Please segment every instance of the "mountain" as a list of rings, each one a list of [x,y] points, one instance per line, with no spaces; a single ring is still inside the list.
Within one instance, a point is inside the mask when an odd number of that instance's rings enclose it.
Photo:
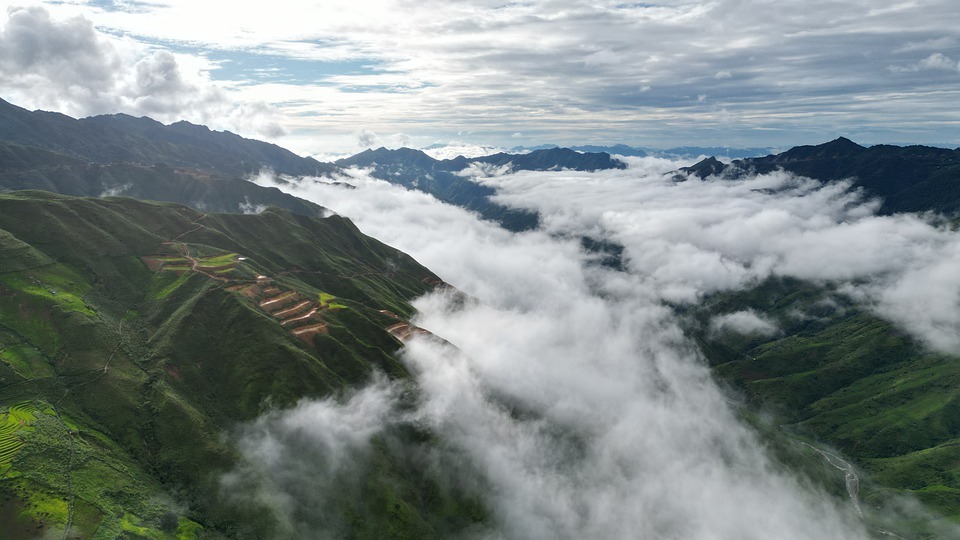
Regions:
[[[320,206],[283,193],[275,188],[264,188],[244,179],[264,167],[286,174],[321,174],[336,170],[335,166],[300,157],[277,146],[241,138],[231,133],[211,131],[204,127],[181,122],[167,126],[146,118],[135,118],[124,115],[102,116],[78,120],[56,113],[30,112],[0,100],[0,190],[40,189],[76,196],[126,195],[135,198],[182,203],[203,211],[251,213],[273,206],[308,216],[321,216],[327,211]]]
[[[817,146],[799,146],[776,155],[738,160],[718,168],[709,158],[691,167],[680,169],[683,173],[702,178],[710,175],[733,176],[754,173],[766,173],[779,169],[826,182],[851,178],[855,185],[883,199],[880,214],[931,211],[952,215],[960,214],[960,149],[949,149],[921,146],[902,147],[886,145],[864,147],[842,137]]]
[[[275,188],[262,187],[243,179],[195,169],[176,168],[161,164],[147,165],[114,162],[107,164],[93,163],[33,147],[0,142],[0,190],[16,190],[39,189],[61,194],[92,197],[120,195],[141,199],[181,203],[199,210],[215,212],[255,213],[271,206],[288,210],[302,215],[320,217],[328,212],[323,207],[287,194]]]
[[[749,158],[759,156],[765,156],[773,153],[775,149],[768,147],[737,148],[723,147],[709,147],[683,146],[653,151],[652,154],[658,157],[663,157],[673,159],[679,159],[694,158],[700,156],[722,156],[726,158]]]
[[[621,144],[609,145],[611,146],[593,145],[583,145],[569,146],[569,149],[586,153],[608,153],[614,155],[637,157],[651,156],[672,159],[687,159],[702,156],[722,156],[728,158],[744,158],[769,155],[774,152],[773,148],[766,147],[762,148],[701,147],[693,146],[674,147],[666,149],[650,148],[643,148]],[[530,147],[516,146],[510,149],[510,153],[524,153],[539,150],[559,148],[558,145],[547,144]]]
[[[717,377],[733,386],[754,410],[762,410],[775,419],[771,437],[786,435],[805,441],[826,442],[856,464],[859,476],[859,495],[865,506],[878,507],[899,490],[907,491],[930,508],[956,522],[960,513],[960,364],[956,355],[934,353],[889,322],[878,317],[832,285],[808,283],[791,279],[771,278],[747,290],[717,294],[686,313],[688,334],[694,337]],[[724,331],[711,322],[718,316],[748,311],[778,327],[777,333]],[[928,537],[927,528],[936,522],[909,524],[905,521],[893,525],[906,528],[916,536]]]
[[[567,148],[551,148],[538,150],[523,154],[517,154],[499,153],[467,160],[468,163],[483,163],[498,166],[508,166],[511,171],[535,171],[567,169],[581,171],[591,171],[611,169],[623,169],[627,166],[607,153],[583,153]],[[461,162],[454,160],[449,160],[451,169],[459,166]]]
[[[459,157],[445,160],[437,160],[419,150],[404,148],[392,150],[381,147],[375,150],[369,149],[353,156],[336,161],[336,166],[370,168],[373,176],[391,183],[426,192],[443,201],[477,212],[485,219],[497,222],[509,230],[518,231],[536,228],[539,218],[535,213],[511,209],[490,201],[489,197],[495,194],[495,190],[472,180],[464,172],[468,167],[482,165],[501,167],[512,172],[524,170],[531,171],[569,169],[591,171],[605,169],[622,169],[626,165],[607,154],[583,154],[569,149],[553,148],[538,150],[525,154],[499,153],[487,156],[472,158]]]
[[[605,153],[626,156],[643,157],[649,155],[643,149],[622,144],[609,145],[611,146],[595,145],[583,145],[569,146],[568,149],[584,153]],[[531,147],[517,146],[510,149],[510,153],[517,154],[549,149],[561,148],[557,145],[546,144]]]
[[[506,228],[517,231],[535,228],[538,223],[538,215],[529,212],[513,210],[488,200],[496,192],[492,187],[485,186],[457,173],[468,166],[469,160],[461,157],[451,160],[437,160],[421,151],[407,148],[391,150],[382,147],[375,150],[369,149],[356,155],[336,161],[336,166],[370,168],[373,176],[391,183],[431,194],[438,199],[477,212],[485,219],[497,222]]]
[[[638,157],[644,157],[650,154],[641,148],[629,146],[624,144],[618,144],[610,146],[585,145],[571,146],[570,149],[580,152],[591,153],[606,153],[625,156]]]
[[[205,127],[181,121],[170,125],[165,125],[145,117],[137,118],[123,114],[98,116],[78,120],[62,114],[40,111],[30,112],[0,99],[0,140],[25,146],[32,146],[91,162],[104,164],[119,162],[147,165],[162,163],[170,166],[203,170],[229,176],[245,177],[267,167],[278,173],[295,176],[328,174],[336,168],[309,158],[303,158],[276,145],[243,138],[233,133],[212,131]]]
[[[272,208],[256,215],[202,213],[182,206],[116,198],[77,198],[36,191],[0,194],[0,511],[4,538],[30,538],[54,534],[80,538],[147,537],[151,538],[288,537],[292,532],[275,516],[239,503],[223,491],[220,478],[239,463],[231,428],[271,409],[291,407],[302,398],[331,396],[370,380],[375,371],[401,382],[411,377],[394,355],[411,326],[404,320],[414,311],[407,301],[434,288],[439,278],[407,256],[362,234],[344,217],[311,218]],[[454,487],[438,489],[430,471],[417,469],[415,456],[430,452],[431,436],[423,427],[401,422],[380,436],[356,492],[345,493],[327,509],[349,526],[345,534],[367,537],[389,529],[402,537],[456,536],[458,530],[478,524],[486,515],[473,496]]]

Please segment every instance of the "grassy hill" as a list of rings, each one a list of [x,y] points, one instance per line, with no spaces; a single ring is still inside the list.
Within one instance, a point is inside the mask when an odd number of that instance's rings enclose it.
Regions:
[[[745,397],[750,409],[771,412],[779,425],[769,437],[787,435],[838,449],[861,469],[860,495],[867,509],[887,504],[898,493],[909,493],[952,522],[960,522],[960,357],[931,353],[903,332],[827,286],[817,286],[794,280],[773,278],[748,291],[719,294],[687,314],[689,332],[695,336],[716,374]],[[712,323],[717,316],[747,310],[777,325],[776,334],[735,332]],[[933,535],[938,519],[898,524],[913,536]]]
[[[30,191],[0,194],[0,514],[6,538],[29,538],[64,530],[70,538],[186,538],[228,536],[259,537],[288,534],[270,512],[239,507],[223,496],[218,477],[236,463],[238,453],[224,433],[239,422],[253,419],[271,407],[289,407],[304,397],[334,396],[369,379],[376,370],[402,382],[409,375],[393,355],[400,343],[386,330],[413,311],[407,300],[428,291],[438,278],[406,255],[363,235],[343,217],[311,218],[272,208],[258,215],[205,214],[182,206],[118,198],[86,199]],[[372,459],[376,463],[362,489],[330,510],[352,516],[350,533],[362,537],[388,530],[397,538],[425,538],[453,532],[483,518],[484,513],[469,493],[437,492],[430,480],[390,444],[379,444]],[[433,444],[429,435],[416,426],[401,426],[392,436],[413,447]],[[404,512],[385,512],[381,508],[395,505]]]

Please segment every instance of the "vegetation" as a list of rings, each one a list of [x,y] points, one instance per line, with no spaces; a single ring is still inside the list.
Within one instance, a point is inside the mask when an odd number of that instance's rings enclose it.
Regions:
[[[112,538],[123,535],[142,538],[262,537],[280,529],[274,515],[242,506],[223,496],[219,479],[239,459],[227,434],[236,425],[271,409],[291,406],[304,397],[330,396],[367,381],[375,370],[401,380],[409,375],[393,354],[400,344],[384,329],[397,321],[379,310],[410,316],[414,310],[406,301],[429,290],[438,278],[407,256],[361,234],[348,220],[338,217],[315,219],[272,208],[258,215],[204,214],[181,206],[122,199],[81,199],[40,192],[0,194],[0,249],[4,254],[0,276],[0,512],[6,538],[28,538],[64,530],[69,537]],[[392,442],[379,450],[367,486],[346,499],[339,508],[354,535],[364,537],[391,530],[393,538],[425,537],[469,526],[487,515],[467,492],[439,492]],[[262,306],[267,299],[285,294],[305,301],[312,310],[286,312],[281,318]],[[429,453],[430,436],[401,428],[390,440],[411,441]],[[381,504],[400,510],[381,513]]]
[[[852,459],[861,472],[860,496],[868,508],[893,504],[898,493],[912,495],[949,520],[960,523],[960,363],[956,357],[932,353],[890,324],[826,286],[818,286],[794,280],[773,278],[748,291],[715,295],[703,306],[686,313],[689,326],[716,372],[744,396],[751,407],[772,412],[780,427],[766,432],[771,439],[802,440],[836,449]],[[713,316],[748,309],[776,323],[781,332],[773,336],[719,332],[709,323]],[[902,534],[932,534],[938,518],[914,520]]]

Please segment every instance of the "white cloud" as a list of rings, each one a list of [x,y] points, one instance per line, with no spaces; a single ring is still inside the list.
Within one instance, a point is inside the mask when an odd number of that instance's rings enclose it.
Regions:
[[[960,63],[941,53],[934,53],[919,62],[919,67],[926,69],[932,69],[950,71],[960,71]]]
[[[891,71],[901,73],[913,73],[927,70],[952,72],[956,71],[960,72],[960,63],[941,53],[932,53],[927,57],[912,64],[906,65],[894,65],[887,67]]]
[[[378,144],[379,138],[376,133],[365,129],[361,129],[357,135],[357,143],[359,147],[364,148],[370,148],[375,146]]]
[[[843,181],[827,185],[780,172],[734,180],[720,179],[673,181],[671,172],[681,164],[640,158],[629,160],[630,170],[592,173],[522,172],[502,177],[480,177],[482,182],[498,188],[497,202],[541,212],[545,230],[559,234],[588,234],[623,244],[630,271],[650,286],[657,296],[669,302],[692,303],[713,292],[742,288],[774,274],[816,281],[847,282],[877,313],[902,326],[933,348],[946,352],[960,353],[960,278],[946,271],[956,259],[960,236],[917,215],[874,216],[880,201],[866,199]]]
[[[422,149],[425,153],[436,159],[442,160],[455,158],[461,155],[468,158],[484,156],[506,151],[506,148],[472,144],[468,144],[458,141],[452,141],[447,144],[438,144]]]
[[[418,300],[418,323],[453,343],[456,349],[428,339],[411,341],[403,354],[425,396],[416,414],[444,440],[464,452],[487,479],[486,497],[501,536],[511,538],[867,538],[851,509],[777,469],[750,431],[742,427],[681,332],[670,309],[663,304],[657,288],[639,268],[628,274],[592,265],[576,240],[552,233],[583,226],[592,207],[590,192],[605,200],[619,183],[618,194],[634,201],[644,189],[621,173],[512,175],[489,180],[499,184],[520,183],[507,197],[526,195],[549,202],[542,208],[553,225],[549,231],[512,234],[419,192],[403,190],[354,171],[349,181],[358,188],[350,191],[327,185],[304,185],[296,192],[354,219],[362,230],[409,253],[479,301],[462,306],[441,293]],[[563,196],[575,194],[588,200],[570,202],[571,214],[554,219]],[[656,169],[657,160],[643,164]],[[538,183],[547,186],[534,195]]]
[[[169,122],[185,119],[251,135],[274,138],[284,134],[278,111],[262,102],[237,103],[226,89],[213,83],[209,75],[210,65],[197,58],[149,47],[129,39],[106,35],[95,29],[92,22],[83,16],[61,19],[55,17],[43,6],[8,8],[6,21],[0,28],[0,88],[9,100],[20,106],[60,111],[77,117],[122,112],[138,116],[147,115],[159,120]]]
[[[222,478],[224,496],[244,508],[266,507],[280,521],[280,537],[336,537],[343,533],[343,516],[331,511],[337,502],[360,497],[363,468],[369,458],[371,441],[402,418],[395,412],[397,388],[381,377],[368,387],[351,396],[342,404],[332,399],[321,401],[302,401],[291,410],[271,412],[240,428],[234,437],[242,460],[238,467]]]
[[[731,138],[781,146],[834,136],[838,126],[867,140],[901,140],[900,133],[940,143],[954,138],[950,122],[957,120],[955,88],[932,68],[912,78],[889,77],[890,59],[876,51],[889,51],[892,43],[956,58],[955,31],[946,17],[936,15],[954,9],[949,0],[932,0],[921,6],[909,3],[856,1],[840,3],[822,0],[772,9],[760,0],[675,3],[652,6],[566,0],[542,3],[516,3],[365,0],[348,3],[285,2],[265,10],[254,4],[176,0],[146,5],[138,11],[32,0],[62,17],[79,13],[114,35],[138,36],[150,48],[165,46],[200,57],[227,56],[239,70],[207,70],[207,76],[230,78],[222,83],[233,95],[274,104],[296,119],[287,126],[313,154],[354,148],[354,134],[361,127],[379,133],[403,132],[426,141],[468,130],[476,133],[472,142],[509,145],[510,133],[521,132],[560,144],[603,140],[662,146],[730,144]],[[730,112],[727,119],[717,119],[712,111],[691,109],[688,97],[706,93]],[[281,58],[283,78],[262,79],[264,59]],[[241,69],[245,59],[257,67]]]
[[[751,309],[718,315],[712,318],[709,324],[712,332],[723,332],[730,331],[745,335],[771,336],[777,334],[779,329],[775,323],[759,315]]]

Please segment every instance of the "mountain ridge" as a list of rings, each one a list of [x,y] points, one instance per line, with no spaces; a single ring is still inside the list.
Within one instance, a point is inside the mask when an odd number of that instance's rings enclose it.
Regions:
[[[223,492],[219,479],[238,463],[237,450],[226,435],[232,427],[274,408],[293,407],[301,398],[333,397],[382,373],[401,384],[411,376],[393,353],[402,345],[391,330],[414,313],[408,301],[442,284],[436,276],[411,258],[363,234],[345,217],[311,218],[272,208],[257,215],[203,213],[180,205],[121,198],[77,198],[41,191],[0,193],[0,443],[0,506],[5,538],[19,539],[59,531],[78,537],[119,536],[132,533],[155,538],[288,537],[294,533],[268,513],[232,502]],[[350,528],[356,535],[391,529],[413,537],[428,537],[483,521],[483,514],[472,495],[456,490],[426,493],[431,477],[413,469],[401,447],[428,453],[430,436],[419,427],[408,424],[389,434],[390,444],[377,450],[362,489],[333,506],[345,516],[364,516]],[[381,513],[373,501],[403,507],[403,512]]]
[[[207,170],[240,177],[259,172],[263,168],[269,168],[281,174],[318,176],[331,173],[332,167],[310,158],[303,158],[276,145],[241,137],[229,132],[218,132],[183,121],[167,125],[145,117],[135,118],[129,115],[105,115],[76,119],[62,114],[43,111],[29,111],[0,99],[0,140],[42,148],[97,163],[130,162],[151,165],[161,161],[169,165]],[[196,133],[202,133],[205,137],[197,137]]]
[[[735,160],[728,164],[722,164],[714,158],[708,158],[691,166],[680,169],[680,179],[688,176],[702,179],[711,176],[736,178],[748,174],[764,174],[780,169],[825,182],[852,179],[855,186],[860,187],[883,200],[879,213],[886,215],[901,212],[934,211],[954,216],[960,213],[960,148],[954,150],[916,145],[902,147],[887,145],[864,147],[843,136],[827,143],[795,147],[782,153],[763,157]]]

